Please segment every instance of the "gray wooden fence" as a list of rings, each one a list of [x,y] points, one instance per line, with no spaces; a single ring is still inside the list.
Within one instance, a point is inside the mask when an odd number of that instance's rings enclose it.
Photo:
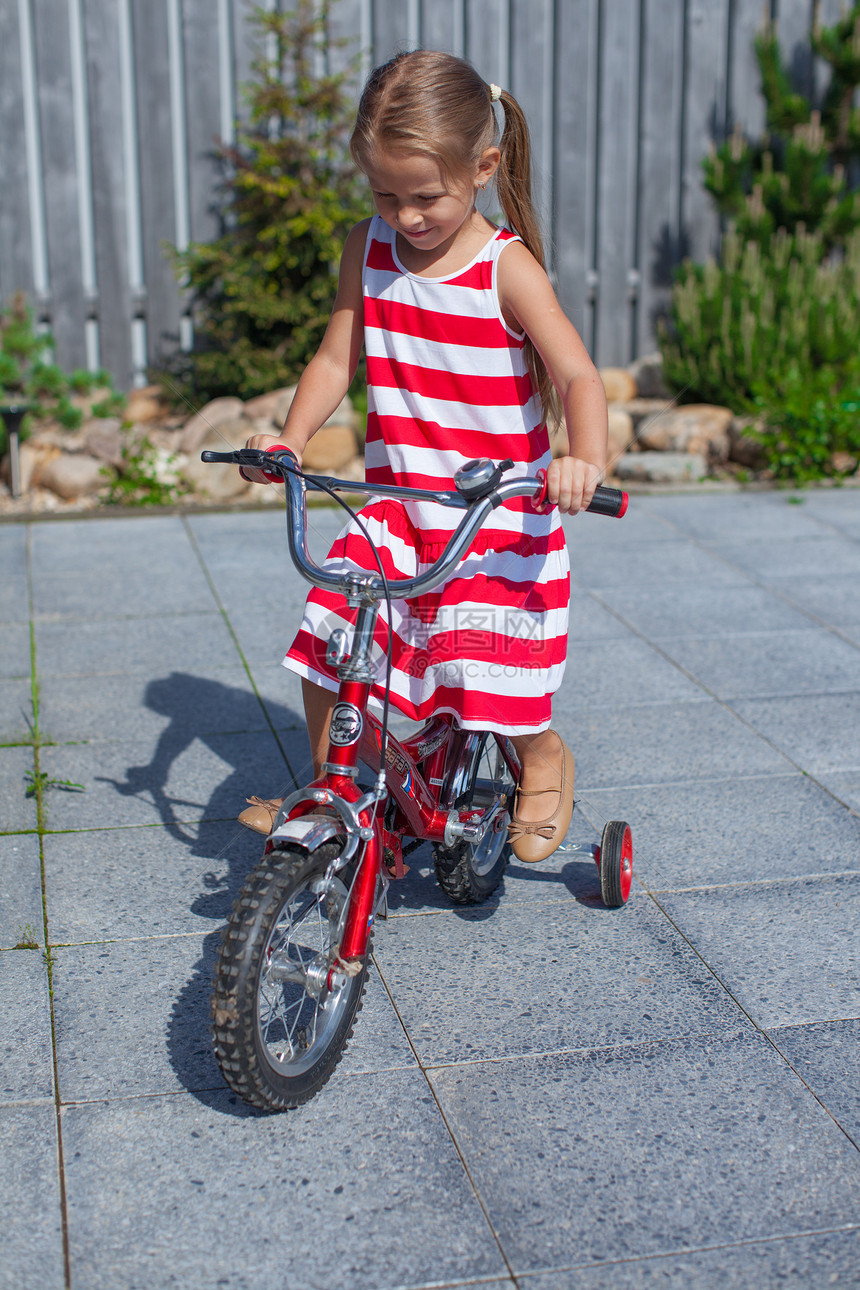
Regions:
[[[714,248],[719,225],[701,182],[701,158],[737,123],[756,134],[764,123],[752,41],[765,16],[777,17],[781,42],[810,87],[822,73],[806,53],[814,0],[334,0],[331,23],[360,49],[366,68],[401,48],[436,47],[471,58],[485,78],[504,85],[518,97],[530,120],[535,148],[537,193],[552,245],[552,268],[562,302],[600,364],[623,363],[653,347],[655,318],[665,306],[672,267],[686,253],[700,259]],[[172,336],[188,344],[191,324],[162,247],[215,236],[216,139],[232,140],[253,53],[249,0],[0,0],[0,300],[21,288],[54,335],[57,359],[65,366],[106,366],[121,389],[144,381],[147,364]],[[842,10],[841,0],[821,0],[821,19],[832,22]],[[265,7],[289,8],[289,0],[266,0]]]

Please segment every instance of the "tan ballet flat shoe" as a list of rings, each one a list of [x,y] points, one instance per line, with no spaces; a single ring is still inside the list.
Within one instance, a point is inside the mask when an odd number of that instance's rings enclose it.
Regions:
[[[276,818],[284,799],[264,799],[254,796],[246,799],[250,806],[241,812],[237,818],[240,823],[258,833],[267,836],[271,833]]]
[[[514,806],[509,826],[509,837],[514,855],[520,860],[527,863],[537,863],[547,858],[561,845],[571,821],[574,802],[574,757],[558,733],[554,731],[560,746],[559,788],[530,791],[517,787]],[[541,794],[550,794],[549,800],[556,799],[553,812],[544,819],[537,821],[526,821],[518,818],[519,798],[537,796]]]

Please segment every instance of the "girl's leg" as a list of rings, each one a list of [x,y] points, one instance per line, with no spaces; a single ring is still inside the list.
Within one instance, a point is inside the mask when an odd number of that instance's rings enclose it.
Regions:
[[[573,808],[574,758],[556,731],[548,729],[534,735],[514,736],[511,740],[521,761],[522,769],[511,826],[511,835],[514,853],[519,859],[531,862],[547,858],[560,845],[569,826]]]
[[[337,697],[336,693],[303,678],[302,689],[304,706],[315,780],[321,775],[328,748],[328,736],[332,713]]]
[[[328,748],[328,734],[332,710],[336,701],[336,694],[303,678],[302,682],[304,706],[313,766],[313,779],[319,778]],[[283,799],[260,799],[255,797],[247,799],[249,805],[238,817],[240,822],[254,831],[266,835],[270,833]]]

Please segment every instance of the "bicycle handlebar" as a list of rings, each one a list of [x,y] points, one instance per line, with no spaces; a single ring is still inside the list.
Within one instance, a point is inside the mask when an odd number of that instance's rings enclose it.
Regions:
[[[320,568],[308,553],[305,496],[307,489],[320,492],[343,491],[368,495],[432,501],[468,511],[452,535],[441,557],[431,569],[414,579],[387,579],[388,594],[399,599],[414,598],[431,590],[444,581],[463,556],[492,510],[515,497],[530,497],[536,506],[544,506],[547,492],[546,471],[540,470],[537,476],[498,482],[486,495],[470,501],[454,490],[439,492],[394,485],[381,485],[303,474],[294,455],[288,449],[262,450],[244,448],[229,452],[203,451],[200,460],[209,463],[218,462],[262,470],[286,483],[288,540],[292,558],[301,575],[313,585],[342,592],[363,590],[383,592],[383,579],[377,574],[335,572]],[[598,485],[587,511],[620,518],[626,512],[628,500],[626,492]]]

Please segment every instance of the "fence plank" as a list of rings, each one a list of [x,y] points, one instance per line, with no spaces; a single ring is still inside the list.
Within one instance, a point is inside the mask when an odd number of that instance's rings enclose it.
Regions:
[[[610,355],[620,362],[633,358],[631,275],[634,265],[636,193],[635,189],[638,121],[639,0],[616,0],[612,6],[604,6],[600,50],[600,102],[598,112],[598,160],[599,170],[597,223],[598,249],[598,286],[595,353],[597,362],[608,362]]]
[[[680,224],[680,189],[682,134],[682,79],[680,74],[684,56],[683,12],[674,0],[647,0],[641,37],[643,78],[641,97],[637,264],[640,280],[635,322],[635,348],[640,355],[654,349],[657,319],[667,311],[673,270],[686,252]]]
[[[93,212],[98,308],[100,363],[111,373],[118,388],[128,389],[132,380],[132,367],[130,323],[132,311],[129,277],[123,138],[118,14],[115,0],[84,0],[84,17],[89,105]]]
[[[167,354],[176,348],[179,338],[181,308],[174,275],[164,253],[164,244],[175,245],[176,231],[169,56],[166,2],[152,5],[151,0],[132,0],[135,59],[138,67],[147,71],[136,80],[137,99],[143,248],[145,283],[144,307],[149,355]]]
[[[50,180],[45,208],[47,245],[52,304],[51,325],[56,355],[65,368],[86,367],[85,321],[86,317],[82,278],[81,235],[79,224],[78,183],[73,117],[68,107],[72,101],[70,36],[67,11],[58,12],[50,0],[36,0],[34,7],[34,30],[43,167]]]
[[[7,3],[0,8],[0,118],[3,124],[0,134],[0,235],[0,303],[5,303],[14,292],[23,291],[29,295],[33,293],[32,252],[26,158],[23,142],[24,134],[24,119],[17,6]]]
[[[554,200],[552,233],[555,250],[554,262],[559,300],[593,354],[594,350],[594,285],[592,279],[595,264],[596,108],[597,59],[597,20],[599,0],[588,0],[587,4],[560,5],[555,36],[556,72],[556,97],[554,155]]]
[[[719,221],[712,202],[702,184],[701,161],[713,144],[721,142],[725,137],[728,12],[728,0],[690,0],[683,115],[685,127],[681,185],[682,205],[682,235],[687,241],[693,258],[701,261],[717,251],[719,239]]]
[[[420,36],[422,47],[462,55],[464,51],[464,0],[425,0],[421,7]]]
[[[766,11],[761,0],[736,0],[730,39],[729,62],[729,85],[728,89],[729,109],[728,132],[738,124],[749,138],[759,139],[765,130],[765,105],[761,90],[761,76],[755,52],[755,38],[763,30]]]
[[[382,63],[398,52],[416,47],[417,41],[411,38],[409,5],[403,0],[373,0],[374,64]]]
[[[209,241],[220,234],[220,221],[215,210],[222,167],[216,149],[220,140],[221,88],[218,76],[214,74],[219,64],[219,32],[211,0],[183,0],[183,34],[185,69],[187,137],[186,145],[189,180],[189,201],[190,235],[192,241]]]
[[[470,0],[467,6],[465,18],[465,55],[488,82],[496,83],[507,89],[511,89],[511,78],[508,0]]]
[[[364,54],[368,66],[417,43],[466,52],[483,76],[512,90],[523,104],[533,133],[539,206],[551,223],[554,268],[560,299],[601,363],[620,362],[652,345],[654,316],[665,305],[670,268],[684,250],[700,260],[717,245],[718,220],[702,184],[701,159],[712,141],[723,138],[728,120],[757,135],[764,117],[751,41],[766,7],[778,15],[780,40],[797,67],[821,86],[827,75],[808,55],[811,0],[532,0],[337,0],[330,9],[332,29],[376,44]],[[246,84],[260,40],[248,20],[255,0],[181,0],[185,135],[180,139],[181,114],[172,121],[167,33],[169,0],[81,0],[86,54],[97,299],[102,361],[125,386],[132,376],[131,330],[137,307],[145,310],[151,361],[165,332],[177,332],[182,303],[160,243],[175,240],[187,184],[190,236],[207,240],[218,228],[210,205],[216,180],[210,141],[225,128],[224,86]],[[27,173],[17,3],[0,3],[0,174],[0,295],[35,287],[30,192],[46,192],[46,228],[52,293],[38,305],[51,310],[59,361],[80,363],[86,314],[79,220],[89,201],[77,188],[75,138],[69,103],[69,13],[67,0],[31,0],[40,91],[42,170],[36,178]],[[131,76],[125,75],[119,40],[127,4],[132,9],[135,46]],[[137,130],[132,144],[123,135],[125,94],[134,81]],[[822,20],[829,24],[841,13],[841,0],[822,0]],[[593,271],[600,273],[600,310],[595,314],[590,299]],[[640,273],[638,305],[630,306],[628,272]],[[219,44],[219,21],[229,21],[229,49]],[[332,51],[329,67],[343,66],[347,51]],[[604,25],[598,77],[597,15]],[[288,0],[264,0],[265,7],[289,7]],[[145,287],[145,299],[132,299],[134,286]]]

